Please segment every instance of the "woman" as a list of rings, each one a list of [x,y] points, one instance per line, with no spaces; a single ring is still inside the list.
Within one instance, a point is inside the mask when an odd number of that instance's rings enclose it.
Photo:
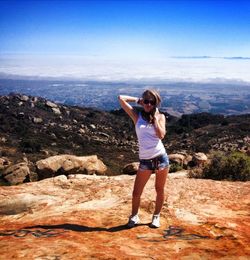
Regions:
[[[153,171],[156,173],[155,183],[156,195],[156,200],[155,209],[150,226],[156,228],[160,227],[160,214],[164,201],[164,187],[169,168],[169,160],[161,139],[163,139],[166,133],[165,120],[165,116],[159,112],[158,107],[160,105],[161,99],[159,93],[155,90],[147,90],[143,93],[142,98],[138,98],[129,96],[122,95],[118,96],[121,106],[134,122],[139,145],[139,153],[140,165],[135,179],[132,200],[132,212],[128,222],[128,227],[132,227],[140,223],[138,212],[140,204],[140,198],[144,188]],[[143,106],[143,111],[138,113],[128,102],[135,102]]]

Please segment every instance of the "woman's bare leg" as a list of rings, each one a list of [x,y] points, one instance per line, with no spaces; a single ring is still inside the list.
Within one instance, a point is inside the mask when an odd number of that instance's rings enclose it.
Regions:
[[[156,196],[156,201],[154,215],[158,215],[159,214],[161,210],[165,199],[164,192],[164,188],[166,181],[167,175],[170,169],[166,168],[162,170],[158,170],[156,173],[155,182],[155,187],[157,195]]]
[[[132,216],[136,215],[138,212],[138,211],[140,204],[140,198],[144,188],[151,175],[152,171],[150,170],[141,170],[139,169],[137,173],[136,178],[134,184],[133,194],[132,201]]]

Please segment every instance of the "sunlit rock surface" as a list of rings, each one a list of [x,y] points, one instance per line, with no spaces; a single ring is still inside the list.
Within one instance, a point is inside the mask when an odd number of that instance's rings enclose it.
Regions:
[[[148,226],[154,207],[155,194],[154,189],[154,174],[152,176],[146,187],[142,197],[140,215],[142,224],[132,229],[127,229],[125,225],[130,212],[132,187],[135,176],[118,176],[114,177],[96,176],[85,176],[81,178],[73,178],[67,179],[64,175],[53,178],[31,183],[8,187],[0,187],[0,246],[1,250],[0,259],[248,259],[250,255],[250,219],[249,214],[250,192],[250,183],[189,179],[185,177],[185,171],[169,175],[166,190],[168,197],[164,206],[161,219],[162,226],[158,229],[152,229]]]
[[[71,173],[78,173],[93,174],[97,173],[100,174],[104,174],[107,170],[107,168],[102,161],[98,159],[99,158],[95,155],[87,156],[77,156],[65,154],[66,155],[58,155],[50,157],[40,160],[36,162],[36,166],[38,171],[38,173],[41,179],[48,177],[52,177],[55,174],[59,175],[58,172],[65,173],[63,174],[67,175]]]

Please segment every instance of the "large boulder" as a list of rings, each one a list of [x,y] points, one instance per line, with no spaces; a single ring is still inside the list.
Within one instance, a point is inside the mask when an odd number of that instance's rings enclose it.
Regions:
[[[107,168],[105,164],[100,160],[98,159],[96,155],[88,156],[61,155],[57,155],[36,162],[36,166],[38,174],[40,179],[42,179],[62,174],[68,175],[71,174],[95,174],[102,175],[106,172]]]
[[[185,159],[185,156],[182,154],[174,153],[176,154],[169,154],[168,156],[170,161],[181,165],[182,167]]]
[[[193,156],[193,160],[196,166],[201,166],[205,164],[208,160],[208,157],[206,156],[207,155],[201,152],[197,152],[199,153],[195,153]]]
[[[14,185],[20,184],[24,182],[29,179],[30,170],[28,166],[27,162],[22,162],[8,167],[8,168],[4,170],[2,176],[9,184]]]
[[[139,168],[139,162],[135,162],[127,164],[124,166],[122,173],[123,171],[123,174],[133,175],[136,174]]]

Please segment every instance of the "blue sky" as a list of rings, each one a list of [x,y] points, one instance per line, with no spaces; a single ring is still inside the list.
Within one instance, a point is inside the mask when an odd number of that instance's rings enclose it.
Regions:
[[[250,57],[250,1],[230,0],[223,1],[219,0],[204,1],[200,0],[173,1],[93,1],[82,1],[78,0],[64,1],[60,0],[42,1],[22,1],[0,0],[0,55],[5,63],[4,67],[0,68],[0,72],[11,73],[10,65],[14,58],[24,59],[25,65],[32,61],[41,65],[45,71],[46,63],[50,62],[52,57],[57,57],[59,61],[63,57],[71,57],[71,61],[77,66],[79,64],[75,57],[84,57],[88,60],[87,64],[80,66],[88,66],[89,72],[92,64],[100,63],[100,60],[112,60],[113,64],[117,61],[121,66],[124,61],[137,62],[147,60],[149,63],[174,57],[210,56],[215,57]]]

